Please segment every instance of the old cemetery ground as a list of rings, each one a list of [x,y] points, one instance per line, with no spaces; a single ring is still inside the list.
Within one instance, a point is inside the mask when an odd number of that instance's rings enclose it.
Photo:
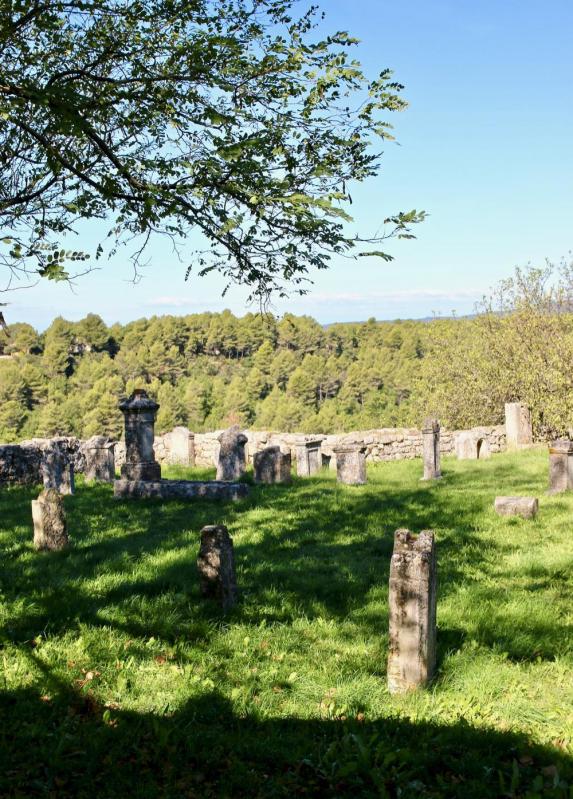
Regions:
[[[64,552],[40,553],[32,549],[30,501],[38,491],[13,488],[0,491],[1,592],[1,654],[0,796],[13,797],[286,797],[290,796],[431,797],[570,797],[573,779],[573,493],[547,497],[547,452],[541,449],[474,462],[444,459],[442,481],[422,483],[420,460],[369,465],[367,486],[342,487],[329,472],[285,486],[253,487],[249,498],[233,504],[112,500],[112,486],[79,486],[76,496],[65,498],[71,547]],[[386,687],[388,573],[395,528],[435,529],[438,549],[438,675],[431,689],[392,697]],[[201,600],[196,565],[200,528],[214,522],[226,524],[234,540],[241,601],[226,617],[213,602]],[[497,494],[540,496],[540,513],[534,522],[495,516],[492,502]],[[169,470],[169,477],[211,477],[209,470]]]

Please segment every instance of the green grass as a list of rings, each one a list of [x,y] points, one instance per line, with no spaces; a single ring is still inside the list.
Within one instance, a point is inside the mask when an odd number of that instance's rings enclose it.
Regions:
[[[542,449],[475,462],[444,460],[444,479],[433,485],[420,482],[420,461],[380,464],[369,468],[368,486],[340,487],[329,473],[288,486],[253,487],[250,498],[236,504],[114,501],[110,486],[79,486],[76,496],[65,498],[72,548],[58,554],[33,551],[30,502],[38,490],[4,489],[0,492],[1,601],[0,666],[0,797],[367,797],[573,797],[573,777],[573,494],[546,497],[547,457]],[[431,689],[393,697],[386,690],[388,572],[395,528],[406,526],[414,531],[433,527],[438,541],[438,676]],[[241,603],[228,615],[199,597],[196,561],[200,528],[209,523],[226,523],[234,539]],[[495,494],[526,494],[540,497],[540,512],[536,522],[498,518],[492,509]],[[170,476],[214,476],[208,471],[171,470]]]

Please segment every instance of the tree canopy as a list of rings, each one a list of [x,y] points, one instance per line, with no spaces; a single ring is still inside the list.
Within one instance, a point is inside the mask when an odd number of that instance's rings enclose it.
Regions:
[[[83,262],[88,256],[81,244],[70,250],[68,244],[85,219],[109,222],[101,238],[112,254],[118,244],[129,244],[136,274],[151,235],[166,235],[177,247],[193,233],[193,256],[185,247],[185,266],[202,274],[214,270],[250,288],[253,296],[264,300],[272,291],[303,290],[308,273],[327,267],[333,254],[373,255],[391,259],[378,245],[389,236],[412,237],[411,225],[423,218],[423,212],[397,213],[386,218],[382,233],[363,238],[349,232],[350,186],[376,175],[380,162],[379,141],[391,138],[387,112],[403,110],[402,88],[387,69],[370,81],[352,54],[357,41],[344,31],[322,38],[316,36],[317,8],[295,17],[295,0],[0,0],[0,192],[1,258],[7,280],[38,275],[58,280],[69,278],[69,262]]]

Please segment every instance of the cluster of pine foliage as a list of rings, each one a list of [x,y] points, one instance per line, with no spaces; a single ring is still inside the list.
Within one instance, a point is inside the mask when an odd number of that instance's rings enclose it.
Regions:
[[[248,314],[240,319],[228,311],[179,317],[161,316],[109,327],[94,313],[75,323],[57,317],[41,336],[29,324],[11,324],[9,338],[0,332],[0,441],[11,442],[34,436],[109,434],[119,436],[123,419],[117,407],[120,398],[141,385],[160,402],[156,431],[163,433],[182,423],[198,433],[235,423],[253,428],[329,432],[408,424],[416,420],[412,400],[414,382],[422,358],[427,324],[412,322],[336,324],[325,328],[309,317],[287,314],[279,319],[270,315]]]

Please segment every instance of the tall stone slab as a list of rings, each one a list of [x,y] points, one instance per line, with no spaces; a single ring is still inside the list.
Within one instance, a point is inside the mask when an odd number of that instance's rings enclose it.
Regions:
[[[227,481],[232,482],[239,479],[246,472],[246,459],[245,446],[248,440],[247,436],[243,434],[238,426],[233,426],[217,436],[220,445],[218,458],[216,479],[220,481]]]
[[[559,439],[552,442],[549,447],[549,494],[554,494],[573,489],[573,441],[565,439]]]
[[[85,480],[88,482],[97,482],[112,483],[115,478],[115,460],[114,453],[116,442],[111,441],[105,436],[93,436],[84,443],[83,448],[83,452],[85,459]]]
[[[282,452],[279,446],[272,446],[255,453],[253,457],[254,473],[255,483],[271,484],[291,482],[291,454]]]
[[[341,444],[332,448],[336,459],[337,482],[349,485],[362,485],[367,482],[366,465],[366,444],[350,443],[346,444]]]
[[[125,436],[126,460],[121,469],[121,476],[125,480],[157,481],[161,479],[161,471],[160,464],[156,462],[153,448],[154,436],[154,425],[159,404],[149,397],[144,389],[136,389],[129,398],[122,401],[119,406],[124,415],[125,425]]]
[[[427,685],[432,679],[435,670],[436,648],[436,616],[437,572],[434,533],[428,529],[416,535],[405,529],[395,531],[394,549],[391,561],[389,588],[389,650],[387,675],[389,692],[400,693]]]
[[[168,463],[175,465],[181,465],[191,467],[195,466],[195,457],[194,434],[185,427],[179,426],[173,429],[168,435],[168,446],[169,450],[168,457]]]
[[[427,418],[424,422],[422,429],[423,480],[435,480],[441,478],[440,450],[440,424],[438,420],[434,418]]]
[[[32,501],[32,514],[34,530],[34,547],[39,550],[61,550],[68,546],[67,526],[62,497],[56,488],[49,488],[41,493],[37,500]]]
[[[295,445],[295,449],[297,469],[297,475],[300,477],[309,477],[319,472],[322,466],[321,447],[321,440],[311,440],[300,442]]]
[[[515,450],[530,446],[533,442],[533,437],[530,410],[520,402],[505,403],[506,446],[508,450]]]
[[[238,592],[236,578],[233,542],[226,527],[222,525],[212,525],[204,527],[201,531],[201,542],[197,564],[200,580],[200,592],[203,597],[216,599],[225,611],[229,609],[236,603]]]

